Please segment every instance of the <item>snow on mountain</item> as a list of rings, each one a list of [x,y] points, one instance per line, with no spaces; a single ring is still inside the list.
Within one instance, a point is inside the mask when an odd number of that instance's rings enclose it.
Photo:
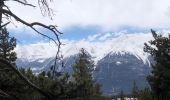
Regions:
[[[48,58],[56,56],[55,55],[55,54],[57,47],[50,43],[36,43],[38,44],[23,45],[22,46],[18,45],[17,46],[15,50],[17,53],[17,57],[23,60],[26,60],[30,62],[37,60],[40,60],[38,61],[43,62],[43,60]]]
[[[120,65],[121,63],[122,62],[118,61],[117,60],[116,65]]]
[[[152,37],[151,33],[139,33],[127,34],[123,32],[118,32],[120,33],[114,33],[100,34],[96,34],[92,36],[88,36],[90,37],[87,39],[83,39],[78,41],[68,40],[62,40],[63,45],[62,46],[60,50],[62,55],[63,55],[63,58],[65,58],[69,57],[78,53],[81,48],[85,48],[90,54],[93,58],[93,59],[96,63],[103,58],[108,54],[110,53],[113,54],[113,53],[122,55],[126,53],[128,53],[134,55],[145,63],[149,62],[148,58],[148,54],[144,52],[143,51],[144,42],[146,42],[152,39]],[[32,61],[39,60],[37,61],[42,62],[46,59],[49,58],[54,57],[57,51],[57,48],[54,43],[50,42],[48,43],[40,43],[25,45],[17,45],[17,46],[15,50],[17,53],[18,58],[24,60],[31,62]]]
[[[66,67],[60,67],[60,63],[57,71],[62,72],[67,72],[71,75],[73,71],[71,66],[74,62],[75,61],[75,57],[74,55],[78,53],[81,48],[85,48],[90,54],[97,65],[96,66],[96,70],[94,70],[93,75],[94,79],[100,84],[102,85],[101,90],[104,95],[117,95],[122,89],[127,95],[132,88],[134,80],[137,82],[139,89],[143,89],[143,88],[148,86],[148,84],[146,80],[146,76],[150,74],[151,68],[152,67],[147,67],[150,63],[148,59],[150,58],[148,54],[143,51],[144,43],[150,40],[153,38],[151,33],[136,33],[128,34],[125,32],[119,32],[117,33],[109,33],[101,34],[103,33],[93,35],[88,37],[87,39],[83,39],[78,41],[74,40],[62,40],[63,45],[62,45],[61,49],[60,49],[64,59],[64,63]],[[23,66],[26,68],[31,68],[35,74],[37,74],[43,71],[48,71],[53,63],[57,48],[52,42],[48,42],[50,43],[39,43],[27,45],[17,45],[16,51],[18,56],[19,60],[24,60],[23,62],[21,61],[17,61],[21,63],[17,65]],[[164,32],[167,33],[169,32]]]

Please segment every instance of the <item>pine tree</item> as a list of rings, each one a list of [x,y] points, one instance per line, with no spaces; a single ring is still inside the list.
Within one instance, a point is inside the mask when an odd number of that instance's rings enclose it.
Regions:
[[[137,98],[138,96],[138,91],[139,91],[135,80],[134,79],[132,91],[132,96],[133,98]]]
[[[15,40],[15,38],[11,38],[10,39],[9,34],[6,29],[7,28],[4,28],[0,30],[0,58],[2,58],[14,64],[16,59],[16,55],[15,52],[12,51],[16,45]],[[0,89],[5,92],[7,93],[11,90],[13,90],[12,85],[13,87],[15,80],[16,82],[16,75],[5,65],[1,63],[0,64]]]
[[[125,98],[123,90],[121,90],[119,94],[120,100],[124,100],[124,96]]]
[[[6,26],[11,22],[7,22],[3,20],[14,18],[12,19],[14,19],[32,29],[37,33],[51,40],[58,45],[58,51],[61,51],[59,50],[61,43],[58,37],[61,32],[58,31],[56,25],[46,25],[42,23],[38,22],[28,22],[21,18],[21,16],[18,16],[14,14],[12,10],[15,10],[12,8],[11,10],[9,7],[8,2],[12,2],[16,4],[18,3],[19,4],[26,6],[33,7],[37,7],[33,4],[28,2],[31,2],[28,0],[0,0],[0,35],[1,35],[0,39],[1,41],[2,39],[0,48],[4,48],[2,49],[0,49],[0,67],[8,66],[8,68],[0,68],[0,84],[2,83],[6,85],[9,83],[11,86],[15,86],[15,84],[12,84],[13,80],[12,82],[7,79],[11,79],[10,75],[12,75],[12,77],[16,77],[12,80],[19,79],[21,80],[25,82],[28,88],[29,85],[33,90],[35,90],[45,97],[50,100],[53,100],[53,96],[49,94],[48,94],[37,86],[37,85],[33,83],[27,78],[18,70],[12,65],[15,65],[16,55],[13,51],[13,47],[15,47],[16,43],[16,42],[15,38],[7,38],[10,37],[6,34],[3,34],[3,31],[7,31],[2,28]],[[51,8],[49,6],[49,2],[51,2],[54,0],[36,0],[43,15],[47,15],[46,14],[50,17],[52,17],[53,12]],[[57,38],[57,40],[49,35],[44,34],[44,32],[42,32],[34,26],[39,26],[48,30],[54,34]],[[16,91],[13,91],[11,88],[9,92],[14,94]],[[1,84],[0,86],[0,91],[2,90],[3,86]],[[9,70],[10,70],[12,74],[8,74],[4,72],[7,72],[9,73]],[[7,41],[3,41],[3,39],[7,39]],[[16,75],[21,77],[19,78],[17,76],[13,74],[18,74]],[[5,79],[5,81],[1,80],[1,78]],[[28,100],[25,98],[21,100]],[[14,100],[15,97],[14,96],[12,100]],[[19,89],[22,91],[23,91],[22,89],[18,88]],[[4,76],[4,75],[8,77],[7,78],[5,77]],[[9,42],[9,45],[6,44]],[[57,55],[56,58],[58,58]],[[7,90],[6,87],[5,89]],[[10,97],[12,96],[7,96]],[[3,71],[3,75],[2,73]],[[19,82],[21,82],[20,80]],[[32,98],[31,100],[33,100]],[[35,100],[37,100],[36,98]],[[9,49],[8,47],[9,46]],[[10,51],[12,52],[9,52]],[[1,87],[2,86],[2,88]]]
[[[0,57],[6,60],[7,60],[12,63],[15,63],[17,56],[16,58],[16,53],[13,51],[16,46],[16,39],[14,37],[10,37],[9,34],[9,33],[6,28],[2,28],[2,30],[0,32]]]
[[[98,85],[93,81],[92,76],[92,72],[94,68],[94,64],[90,57],[90,55],[83,49],[82,48],[79,54],[79,57],[78,58],[73,66],[73,71],[74,71],[73,75],[76,91],[76,96],[80,98],[77,99],[82,100],[93,100],[91,99],[89,98],[95,98],[95,96],[99,96],[100,94],[100,92],[99,85]]]
[[[152,97],[151,93],[150,88],[146,88],[148,87],[144,88],[143,90],[138,91],[138,98],[136,99],[141,100],[154,100]]]
[[[21,98],[19,99],[29,100],[31,100],[27,98],[31,95],[32,96],[32,100],[36,100],[38,99],[33,99],[32,93],[34,93],[33,89],[32,89],[23,82],[14,71],[5,65],[0,63],[0,89],[5,92],[9,95],[12,96],[12,100]],[[10,37],[9,34],[9,33],[6,28],[3,28],[0,32],[0,57],[6,60],[15,65],[16,57],[17,59],[14,49],[16,46],[16,39],[14,37]],[[30,70],[26,71],[23,69],[20,71],[27,76],[30,80],[32,77],[35,77],[31,71]],[[29,76],[33,76],[31,77]],[[9,100],[9,96],[8,97]],[[37,93],[36,94],[37,96]]]
[[[13,72],[15,71],[13,71],[5,65],[0,63],[0,89],[4,91],[8,94],[14,96],[13,99],[16,98],[16,94],[19,94],[19,91],[21,91],[21,84],[23,84],[23,83],[18,81],[18,76]],[[13,37],[11,37],[10,38],[9,33],[6,28],[2,28],[0,31],[0,58],[4,59],[15,65],[16,57],[16,52],[15,54],[14,49],[16,46],[16,39]]]
[[[152,64],[152,68],[153,68],[151,73],[148,77],[148,81],[151,87],[151,89],[153,93],[156,98],[155,100],[169,100],[170,98],[170,35],[169,33],[168,37],[163,37],[162,35],[158,35],[155,31],[151,30],[154,40],[150,41],[149,40],[149,44],[145,43],[144,51],[150,53],[151,55],[154,59],[154,64]]]

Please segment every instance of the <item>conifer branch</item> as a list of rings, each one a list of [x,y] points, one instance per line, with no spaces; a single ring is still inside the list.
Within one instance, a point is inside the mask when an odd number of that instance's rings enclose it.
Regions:
[[[47,93],[39,88],[39,87],[34,84],[29,80],[27,80],[29,79],[25,77],[16,67],[17,66],[15,66],[6,60],[2,58],[0,58],[0,63],[6,64],[5,65],[13,70],[23,81],[25,81],[26,84],[30,86],[30,87],[34,89],[44,96],[48,98],[50,100],[54,100],[54,98],[48,93]]]

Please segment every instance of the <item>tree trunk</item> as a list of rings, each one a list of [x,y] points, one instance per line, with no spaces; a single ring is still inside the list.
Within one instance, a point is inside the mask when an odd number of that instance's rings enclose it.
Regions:
[[[2,18],[2,11],[1,10],[4,4],[4,1],[2,0],[0,2],[0,30],[1,30]]]

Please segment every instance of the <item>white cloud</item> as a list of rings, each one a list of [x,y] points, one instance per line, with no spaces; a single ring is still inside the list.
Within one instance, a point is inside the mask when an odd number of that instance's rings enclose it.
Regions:
[[[88,40],[91,41],[97,40],[95,39],[101,35],[103,34],[96,34],[88,36]]]
[[[25,7],[20,5],[16,5],[14,2],[9,3],[11,9],[16,15],[20,16],[27,21],[31,22],[34,21],[38,21],[43,22],[47,24],[55,24],[59,26],[63,29],[71,26],[74,25],[86,26],[93,25],[101,26],[104,29],[116,29],[123,26],[127,26],[147,28],[165,28],[169,27],[170,19],[170,15],[169,17],[170,8],[169,10],[170,5],[169,0],[54,0],[54,3],[51,4],[51,7],[56,11],[55,13],[54,20],[50,22],[50,19],[46,17],[44,19],[41,14],[39,9],[35,9],[30,7]],[[35,3],[35,0],[28,0],[32,2],[34,1]]]
[[[108,39],[104,37],[102,41],[100,41],[101,36],[102,38],[104,34],[102,35],[99,36],[92,41],[88,39],[83,39],[79,41],[62,40],[64,44],[61,48],[61,53],[62,53],[64,58],[65,58],[78,53],[81,48],[85,48],[92,56],[94,61],[96,62],[104,57],[109,53],[116,53],[123,54],[126,52],[134,55],[138,58],[143,60],[146,63],[148,60],[148,54],[143,52],[144,42],[146,42],[152,39],[152,35],[149,33],[139,33],[127,34],[123,33],[118,35],[116,33],[110,33],[110,37],[113,37]],[[33,61],[39,59],[44,59],[52,57],[54,57],[57,49],[55,45],[51,42],[52,43],[41,43],[25,45],[18,45],[16,49],[16,50],[18,57],[19,58],[26,59],[30,61]],[[117,36],[118,37],[113,36],[116,34]],[[97,33],[96,37],[98,35]]]
[[[111,33],[106,33],[105,35],[99,38],[99,40],[105,40],[109,38],[111,38]]]

